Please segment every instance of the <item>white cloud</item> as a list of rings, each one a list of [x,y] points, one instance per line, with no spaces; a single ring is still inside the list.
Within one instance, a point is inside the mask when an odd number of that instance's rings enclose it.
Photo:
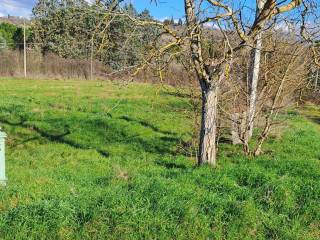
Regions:
[[[0,14],[3,16],[10,15],[17,16],[21,16],[26,17],[30,16],[31,12],[32,4],[33,6],[33,1],[31,0],[25,0],[21,1],[17,0],[1,0],[0,3]]]
[[[293,26],[289,23],[285,22],[279,22],[275,24],[275,30],[277,30],[285,32],[289,32],[289,30],[291,30]]]
[[[204,28],[211,29],[219,29],[219,26],[216,24],[212,22],[207,22],[203,24]]]
[[[161,18],[157,18],[157,20],[162,22],[171,18],[167,17],[163,17]]]
[[[166,20],[171,20],[172,18],[173,17],[164,16],[166,17],[157,18],[155,19],[161,22],[165,21]],[[179,19],[180,18],[175,18],[173,19],[175,23],[178,23]],[[183,20],[181,17],[182,21],[183,21]]]

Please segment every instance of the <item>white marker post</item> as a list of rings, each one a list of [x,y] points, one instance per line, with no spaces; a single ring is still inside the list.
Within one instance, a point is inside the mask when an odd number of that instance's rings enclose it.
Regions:
[[[0,127],[0,186],[6,186],[7,180],[5,172],[5,140],[7,136],[6,133],[2,132]]]

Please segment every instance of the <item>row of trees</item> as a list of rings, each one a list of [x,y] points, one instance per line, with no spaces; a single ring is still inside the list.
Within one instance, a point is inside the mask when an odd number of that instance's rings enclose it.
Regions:
[[[33,15],[31,21],[27,23],[27,44],[28,48],[40,52],[44,55],[51,53],[67,59],[87,59],[93,52],[93,58],[103,63],[110,68],[117,70],[124,67],[129,67],[138,64],[143,58],[147,48],[149,48],[158,33],[157,30],[148,26],[138,26],[134,27],[120,14],[116,17],[112,17],[112,22],[105,14],[107,9],[113,5],[112,1],[99,1],[94,4],[90,4],[84,0],[38,0],[33,10]],[[4,49],[23,50],[23,27],[8,23],[0,23],[0,48]],[[139,13],[132,4],[125,4],[121,6],[121,12],[141,20],[154,20],[149,12],[145,10]],[[112,12],[120,11],[120,6],[115,4]]]
[[[162,22],[166,25],[173,25],[182,26],[183,24],[183,22],[181,18],[179,18],[177,22],[175,21],[173,17],[170,18],[172,19],[166,19]]]

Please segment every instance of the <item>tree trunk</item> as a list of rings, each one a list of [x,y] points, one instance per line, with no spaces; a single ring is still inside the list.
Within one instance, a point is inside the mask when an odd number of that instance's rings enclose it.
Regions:
[[[246,117],[241,115],[245,115],[241,113],[233,113],[231,116],[231,132],[232,144],[235,145],[242,144],[243,142],[243,135],[245,127],[245,124],[243,120]]]
[[[249,86],[249,105],[247,113],[247,126],[245,140],[245,141],[247,145],[252,136],[254,127],[254,121],[256,112],[257,90],[260,68],[261,57],[262,39],[262,34],[261,32],[256,35],[255,43],[252,50],[251,56],[251,60],[249,72],[249,80],[248,78]],[[257,0],[257,4],[256,17],[259,16],[264,6],[266,1],[264,0]]]
[[[217,149],[216,145],[217,131],[217,101],[218,87],[203,87],[202,92],[202,112],[201,127],[200,134],[199,155],[198,164],[200,165],[204,164],[208,164],[216,167],[216,159]]]
[[[260,66],[261,57],[262,37],[260,32],[257,37],[256,43],[253,50],[252,51],[252,61],[250,69],[249,82],[250,95],[249,99],[248,120],[247,132],[248,136],[248,140],[252,137],[254,125],[254,121],[256,109],[257,91],[258,82],[259,78]]]
[[[188,28],[188,33],[190,37],[190,49],[192,56],[192,60],[202,91],[202,114],[200,134],[198,165],[207,164],[215,166],[216,164],[216,157],[217,149],[216,145],[217,131],[217,97],[218,89],[211,76],[206,65],[202,55],[201,30],[200,24],[198,23],[197,16],[195,12],[195,8],[196,8],[194,0],[184,0],[185,4],[186,21]]]

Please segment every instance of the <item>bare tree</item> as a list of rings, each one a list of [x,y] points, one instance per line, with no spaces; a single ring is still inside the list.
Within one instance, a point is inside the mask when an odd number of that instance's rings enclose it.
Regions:
[[[202,115],[200,135],[200,147],[199,164],[207,163],[211,165],[216,165],[216,156],[217,150],[216,146],[218,103],[218,97],[219,85],[229,76],[233,61],[237,54],[245,49],[249,46],[254,46],[252,79],[251,83],[250,110],[248,116],[248,137],[253,128],[253,117],[255,113],[256,92],[256,88],[259,71],[261,41],[261,33],[270,21],[276,16],[292,10],[301,4],[301,0],[293,0],[288,3],[283,1],[267,0],[258,1],[257,12],[253,23],[248,32],[243,29],[244,23],[242,19],[232,7],[232,3],[228,4],[221,1],[207,0],[213,9],[216,15],[207,17],[205,20],[200,20],[201,6],[196,8],[196,0],[185,0],[185,10],[187,21],[188,32],[190,40],[190,47],[195,70],[202,90]],[[224,53],[222,58],[204,59],[202,45],[202,23],[213,22],[217,24],[222,34],[225,38],[226,44],[229,48]],[[231,46],[230,41],[226,33],[226,29],[218,24],[221,20],[225,21],[224,26],[231,25],[237,34],[240,41],[235,46]],[[248,144],[245,138],[245,144],[246,148]]]
[[[259,95],[260,99],[257,103],[257,108],[261,113],[261,117],[260,121],[263,122],[261,131],[257,140],[257,143],[252,153],[256,156],[262,153],[262,146],[269,134],[272,126],[281,122],[278,118],[279,112],[290,104],[295,102],[298,90],[307,84],[309,71],[310,61],[308,48],[302,43],[288,39],[282,39],[282,42],[276,42],[280,39],[271,40],[269,44],[278,46],[273,51],[264,53],[264,58],[262,63],[263,67],[262,71],[263,75],[262,80],[264,85],[263,89]]]
[[[261,56],[262,44],[262,32],[259,32],[256,36],[255,38],[253,47],[251,55],[251,60],[249,72],[249,77],[248,81],[249,89],[249,97],[247,115],[247,123],[246,127],[247,129],[245,137],[245,141],[248,142],[252,136],[253,132],[254,124],[254,119],[257,94],[257,90],[259,77],[260,67]],[[266,3],[266,0],[257,0],[256,18],[258,18],[262,11]]]
[[[213,74],[209,72],[208,67],[205,63],[203,57],[201,34],[201,27],[198,21],[195,10],[195,2],[191,0],[185,0],[185,7],[188,29],[188,33],[190,37],[190,46],[193,62],[201,88],[202,94],[202,111],[200,135],[199,158],[199,164],[207,163],[211,165],[216,165],[216,157],[217,151],[216,147],[217,125],[218,84],[217,83],[223,79],[225,75],[222,72],[218,74]],[[215,77],[220,77],[220,79],[215,79]]]
[[[247,117],[248,127],[246,127],[250,137],[253,126],[253,120],[255,113],[255,109],[258,79],[260,67],[260,59],[262,43],[261,35],[264,30],[270,27],[270,23],[279,15],[292,11],[300,5],[302,0],[281,1],[271,0],[263,0],[257,1],[257,12],[251,24],[247,24],[243,18],[241,0],[238,5],[231,1],[198,0],[184,0],[186,20],[186,31],[176,29],[157,21],[147,21],[134,18],[126,14],[119,12],[113,12],[112,15],[116,15],[127,16],[128,20],[137,26],[143,26],[150,25],[162,30],[161,37],[155,43],[153,49],[147,54],[145,58],[135,69],[132,75],[136,75],[148,67],[153,67],[159,70],[160,79],[165,65],[169,63],[182,52],[187,50],[184,46],[188,46],[193,67],[197,77],[201,91],[202,104],[199,151],[198,160],[199,165],[204,164],[216,166],[218,125],[219,93],[222,87],[226,87],[227,80],[231,78],[234,63],[245,52],[252,50],[251,79],[250,110]],[[244,144],[245,148],[248,148],[248,141],[242,137],[241,140]],[[208,40],[208,31],[214,32],[212,39]],[[212,44],[209,48],[215,49],[216,52],[209,54],[208,45]],[[155,60],[162,58],[162,61]]]

